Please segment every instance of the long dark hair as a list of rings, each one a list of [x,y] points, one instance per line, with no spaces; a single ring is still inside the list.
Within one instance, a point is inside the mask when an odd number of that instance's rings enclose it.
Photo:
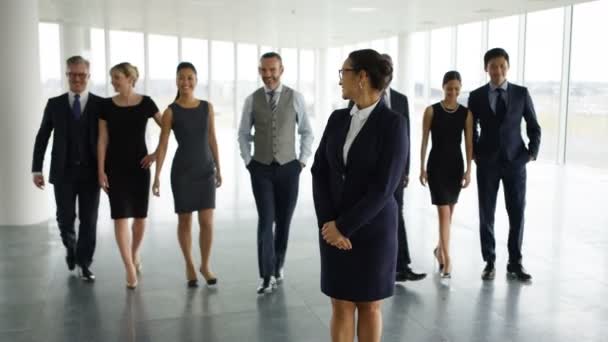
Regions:
[[[372,49],[364,49],[351,52],[348,57],[351,61],[352,67],[356,72],[363,70],[367,72],[370,82],[371,87],[381,91],[385,89],[392,79],[393,68],[390,62],[376,51]]]
[[[188,62],[180,62],[177,67],[176,74],[180,72],[180,70],[187,69],[188,69],[192,70],[195,75],[197,75],[197,72],[195,67],[192,63]],[[178,88],[178,90],[174,101],[176,101],[179,97],[180,93]]]

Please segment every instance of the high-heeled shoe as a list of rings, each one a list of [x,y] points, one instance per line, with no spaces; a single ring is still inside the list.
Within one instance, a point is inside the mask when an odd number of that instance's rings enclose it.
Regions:
[[[216,286],[218,282],[218,281],[217,277],[215,277],[207,279],[204,274],[201,267],[199,270],[204,279],[205,279],[207,286]]]
[[[439,251],[437,247],[433,250],[433,254],[437,262],[440,273],[442,272],[444,268],[444,264],[441,263],[439,255]]]
[[[194,288],[198,287],[198,280],[196,279],[191,279],[193,280],[188,280],[187,283],[187,287],[190,288]]]
[[[126,285],[127,289],[133,290],[137,288],[138,282],[138,280],[134,280],[136,281],[132,283],[127,282]]]
[[[142,272],[142,268],[143,268],[141,260],[140,262],[134,264],[134,266],[136,270],[137,275],[140,275]]]

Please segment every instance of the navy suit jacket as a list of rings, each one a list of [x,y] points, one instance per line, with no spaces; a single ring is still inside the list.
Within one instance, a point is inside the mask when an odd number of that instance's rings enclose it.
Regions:
[[[50,136],[53,131],[53,144],[51,154],[51,162],[49,180],[50,183],[61,182],[64,178],[68,162],[67,159],[68,153],[68,140],[69,136],[68,127],[68,120],[70,119],[72,111],[69,104],[68,93],[63,94],[49,99],[44,110],[43,118],[35,140],[33,155],[32,172],[42,172],[44,158]],[[98,120],[99,110],[103,99],[89,92],[87,103],[82,113],[83,116],[88,115],[89,142],[88,146],[96,164],[97,156]],[[93,170],[97,170],[97,166],[93,164]]]
[[[404,176],[409,176],[410,168],[410,151],[411,153],[410,145],[410,129],[409,106],[407,96],[391,88],[390,90],[390,94],[391,110],[400,114],[404,116],[405,120],[405,132],[408,143],[407,154],[406,159],[405,172]]]
[[[531,155],[535,160],[538,155],[541,136],[541,129],[538,123],[532,100],[527,88],[509,83],[507,90],[508,98],[507,109],[504,120],[500,121],[490,107],[489,96],[490,86],[487,84],[471,92],[468,101],[468,107],[473,114],[474,121],[473,140],[474,155],[477,161],[497,161],[502,153],[508,162],[527,162]],[[529,141],[527,149],[521,134],[521,123],[523,118],[526,122],[526,130]]]
[[[343,159],[343,148],[350,125],[351,117],[349,109],[336,110],[330,116],[315,156],[311,172],[313,176],[313,194],[319,229],[326,222],[336,220],[336,225],[342,234],[351,239],[355,233],[360,237],[374,233],[374,227],[396,224],[393,230],[387,229],[396,234],[397,208],[394,193],[401,179],[405,165],[406,153],[408,149],[408,141],[403,133],[405,122],[404,118],[389,109],[380,101],[356,137],[349,150],[347,164]]]

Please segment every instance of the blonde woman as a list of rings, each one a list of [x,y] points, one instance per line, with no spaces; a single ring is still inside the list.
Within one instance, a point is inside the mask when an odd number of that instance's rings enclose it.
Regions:
[[[153,118],[160,127],[161,115],[156,105],[150,97],[136,93],[134,88],[139,75],[137,68],[129,63],[125,62],[113,66],[110,71],[113,87],[118,94],[106,100],[99,117],[98,166],[98,177],[101,188],[108,194],[111,208],[111,216],[114,221],[116,239],[125,268],[128,288],[133,289],[138,285],[137,275],[141,267],[139,252],[145,228],[145,220],[147,216],[150,184],[150,173],[149,168],[155,159],[155,155],[148,155],[145,139],[145,132],[148,119]],[[129,218],[133,218],[132,233],[128,230]]]

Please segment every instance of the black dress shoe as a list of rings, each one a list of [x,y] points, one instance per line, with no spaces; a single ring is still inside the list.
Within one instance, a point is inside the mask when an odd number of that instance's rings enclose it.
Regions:
[[[507,275],[510,279],[514,279],[523,282],[527,282],[531,281],[532,277],[530,274],[528,274],[522,265],[518,263],[509,263],[507,266]]]
[[[88,266],[82,266],[81,264],[80,269],[80,276],[82,280],[90,282],[94,282],[95,280],[95,276]]]
[[[426,277],[426,273],[417,273],[413,272],[409,267],[405,271],[396,273],[396,282],[415,281],[417,281],[425,278]]]
[[[485,267],[483,271],[482,272],[482,277],[481,275],[482,280],[494,280],[495,278],[495,270],[494,263],[492,262],[487,262]]]
[[[76,261],[75,250],[72,248],[67,248],[67,253],[65,259],[69,270],[72,271],[74,270],[76,265]]]
[[[196,279],[192,279],[194,280],[188,280],[187,283],[187,287],[190,288],[197,288],[198,286],[198,280]]]
[[[258,286],[256,291],[259,295],[267,293],[272,293],[273,289],[276,285],[276,282],[275,282],[273,277],[264,277]]]

